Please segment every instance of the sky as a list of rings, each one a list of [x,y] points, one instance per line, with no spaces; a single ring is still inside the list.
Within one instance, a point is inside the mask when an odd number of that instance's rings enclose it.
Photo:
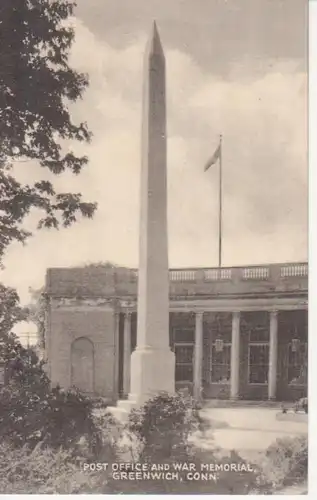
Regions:
[[[90,84],[81,101],[70,108],[74,121],[86,120],[93,134],[91,145],[75,145],[77,151],[89,155],[89,164],[80,176],[64,175],[57,178],[55,184],[59,190],[82,192],[87,201],[98,201],[98,210],[93,220],[82,220],[68,230],[38,232],[24,245],[12,244],[6,255],[0,280],[18,289],[23,303],[29,300],[28,289],[44,286],[46,268],[72,266],[105,261],[133,267],[138,265],[139,186],[141,147],[141,108],[144,48],[155,18],[164,47],[167,69],[168,190],[169,260],[171,267],[216,266],[218,257],[218,166],[205,173],[203,167],[218,145],[219,134],[223,134],[223,266],[231,266],[277,262],[302,261],[307,259],[307,139],[306,119],[307,91],[306,0],[115,0],[78,0],[75,23],[76,37],[70,60],[72,67],[89,74]],[[16,177],[27,182],[40,177],[44,171],[34,164],[16,166]],[[34,222],[31,216],[25,224],[33,228]]]

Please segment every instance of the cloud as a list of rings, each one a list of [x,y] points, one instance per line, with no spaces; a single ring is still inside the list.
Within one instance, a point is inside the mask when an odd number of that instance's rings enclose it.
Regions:
[[[166,47],[168,106],[168,166],[170,266],[212,266],[217,264],[218,216],[218,168],[203,172],[203,165],[216,146],[219,134],[223,133],[223,238],[224,266],[307,259],[307,172],[306,149],[306,75],[297,71],[290,61],[271,64],[268,73],[242,71],[240,66],[233,68],[231,76],[224,80],[203,69],[185,53]],[[95,136],[90,146],[76,145],[78,149],[90,155],[89,165],[80,176],[62,175],[55,182],[59,188],[82,192],[87,199],[97,201],[100,207],[93,221],[83,221],[66,231],[37,233],[24,248],[14,243],[8,252],[2,277],[4,282],[18,288],[24,301],[29,286],[35,287],[43,285],[46,267],[79,265],[86,262],[109,260],[125,265],[136,266],[138,259],[138,235],[142,70],[145,37],[142,33],[133,44],[122,49],[114,48],[99,40],[82,23],[77,22],[77,37],[72,56],[72,65],[90,75],[90,86],[83,99],[72,108],[74,119],[87,121]],[[29,167],[34,177],[44,173],[35,165]],[[26,177],[25,168],[18,175]]]

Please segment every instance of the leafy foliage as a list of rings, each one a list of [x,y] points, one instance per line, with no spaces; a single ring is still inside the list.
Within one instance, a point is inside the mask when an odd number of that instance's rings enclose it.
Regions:
[[[106,493],[110,490],[115,493],[144,494],[242,494],[247,494],[252,490],[263,492],[270,492],[270,483],[266,483],[261,475],[261,484],[258,483],[259,472],[257,468],[247,470],[247,464],[237,453],[233,452],[226,456],[219,456],[214,449],[203,450],[198,448],[191,442],[190,437],[199,429],[201,422],[196,402],[189,395],[171,395],[163,393],[150,399],[141,407],[131,412],[127,426],[128,431],[135,436],[142,446],[136,462],[141,463],[146,463],[151,467],[163,466],[160,471],[168,470],[173,472],[175,463],[181,467],[179,473],[172,479],[163,473],[154,479],[117,480],[110,477],[101,492]],[[227,466],[230,464],[245,464],[245,470],[237,471],[228,471],[224,468],[217,473],[215,478],[198,477],[194,478],[187,474],[189,464],[199,473],[204,470],[201,465],[212,464]]]
[[[5,366],[6,383],[0,390],[0,438],[20,447],[26,444],[32,449],[37,443],[42,442],[53,448],[64,447],[73,449],[75,454],[78,440],[83,436],[88,437],[90,453],[97,453],[100,445],[100,433],[94,421],[92,413],[93,402],[83,396],[76,390],[64,391],[58,387],[51,389],[49,380],[44,369],[44,362],[39,360],[38,356],[32,349],[24,347],[13,334],[3,332],[0,338],[0,358]]]
[[[24,386],[26,390],[38,391],[48,387],[48,380],[43,369],[43,364],[33,350],[22,346],[16,335],[11,331],[15,324],[29,318],[29,310],[20,306],[18,294],[15,290],[4,286],[0,284],[0,362],[5,365],[7,378],[10,378],[10,384],[20,388]]]
[[[307,436],[297,436],[278,439],[271,445],[267,448],[265,455],[261,461],[262,477],[265,477],[266,481],[271,483],[273,488],[279,488],[291,485],[298,482],[307,481],[308,471],[308,441]]]
[[[56,446],[50,441],[41,441],[35,445],[31,438],[25,446],[13,448],[5,442],[0,444],[0,488],[3,493],[82,493],[161,494],[165,493],[176,494],[270,494],[282,486],[307,479],[307,439],[301,438],[279,440],[262,455],[258,465],[247,463],[239,454],[233,451],[229,455],[219,454],[212,449],[199,449],[194,446],[188,446],[185,454],[183,445],[190,433],[196,430],[196,419],[184,414],[191,408],[191,403],[180,398],[162,394],[143,406],[143,411],[134,411],[127,426],[135,431],[147,449],[147,453],[136,461],[155,465],[163,464],[173,470],[173,464],[194,465],[197,471],[202,471],[202,464],[216,464],[224,467],[216,475],[216,480],[203,478],[191,480],[184,471],[178,475],[181,479],[167,479],[163,474],[155,479],[116,479],[111,473],[111,463],[118,462],[115,442],[118,438],[114,429],[115,422],[103,412],[93,419],[98,431],[102,431],[101,446],[98,455],[92,454],[90,450],[78,446],[76,439],[71,440],[69,448],[65,450]],[[67,418],[72,420],[76,413],[82,414],[79,401],[75,403],[76,411],[67,410],[67,401],[74,401],[63,396],[58,389],[56,400],[62,403],[63,409],[56,417],[56,425],[62,424]],[[110,463],[110,470],[96,472],[83,470],[82,463],[90,460]],[[168,431],[167,420],[172,429],[167,436],[174,441],[174,449],[166,448],[164,429]],[[249,470],[234,471],[226,468],[229,464],[249,466]],[[158,410],[160,416],[156,419],[153,412],[154,405]],[[169,404],[169,412],[159,408],[167,403]],[[152,431],[155,437],[163,441],[161,448],[153,437]],[[79,425],[80,432],[86,431]],[[68,428],[67,435],[73,436]],[[142,431],[142,423],[147,425]],[[161,433],[155,433],[156,429],[160,429]],[[183,411],[185,405],[187,410]]]
[[[88,493],[97,488],[100,477],[99,473],[85,472],[84,473],[79,463],[74,462],[73,456],[67,450],[54,450],[37,445],[32,451],[27,446],[17,449],[13,448],[6,443],[1,443],[0,448],[0,491],[4,494],[67,494]]]
[[[6,386],[0,391],[0,434],[3,440],[13,443],[17,448],[26,444],[32,449],[40,442],[54,449],[61,447],[73,450],[73,453],[78,454],[80,449],[79,439],[86,436],[89,444],[89,453],[93,455],[98,454],[101,443],[100,433],[95,424],[92,414],[92,406],[90,401],[75,390],[64,391],[58,387],[45,392],[44,383],[42,393],[33,391],[29,388],[12,385]]]
[[[44,287],[37,290],[30,288],[31,300],[27,307],[28,316],[28,320],[33,322],[37,327],[38,339],[38,343],[39,347],[44,348],[45,346],[45,322],[47,307],[47,299],[44,293]]]
[[[175,454],[187,456],[190,445],[188,439],[191,433],[198,428],[198,416],[193,398],[183,398],[179,395],[172,395],[163,393],[150,399],[142,406],[131,411],[127,427],[129,432],[136,436],[141,443],[143,447],[141,454],[140,461],[145,461],[152,460],[156,461],[173,457]]]
[[[117,269],[119,266],[116,264],[110,261],[101,261],[99,262],[89,263],[85,264],[84,268],[97,268],[101,267],[107,269]],[[120,268],[121,269],[122,269],[121,265]],[[128,269],[130,268],[126,268],[124,269]]]
[[[0,283],[0,344],[1,342],[1,336],[5,335],[10,333],[14,325],[19,322],[27,319],[28,315],[28,311],[20,306],[19,296],[15,290]],[[0,350],[1,353],[1,347]]]
[[[79,193],[57,193],[50,179],[37,181],[32,184],[22,184],[15,176],[11,165],[15,163],[21,168],[29,168],[28,164],[15,162],[36,161],[52,175],[68,171],[78,174],[87,162],[87,156],[78,156],[65,144],[70,141],[86,142],[90,140],[90,134],[85,123],[76,124],[72,121],[68,105],[79,100],[88,84],[88,77],[73,70],[68,64],[69,54],[74,38],[74,30],[70,23],[76,3],[71,0],[2,0],[0,10],[0,210],[0,260],[8,244],[15,240],[23,242],[31,233],[22,227],[22,223],[32,208],[38,209],[41,214],[38,227],[56,228],[71,225],[79,216],[92,217],[97,205],[93,203],[85,203]]]

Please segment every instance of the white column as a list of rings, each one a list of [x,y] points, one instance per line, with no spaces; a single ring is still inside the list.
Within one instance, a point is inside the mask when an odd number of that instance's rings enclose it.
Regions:
[[[195,318],[195,335],[194,358],[194,381],[193,379],[194,385],[194,398],[199,400],[201,396],[202,373],[203,359],[203,312],[197,312]]]
[[[278,315],[277,311],[271,311],[270,314],[270,333],[269,356],[269,362],[268,385],[268,399],[276,399],[277,374],[277,366],[278,342]]]
[[[119,325],[120,315],[119,311],[115,311],[114,314],[114,365],[113,388],[113,392],[115,397],[118,398],[119,396]],[[96,367],[95,365],[95,369],[96,371]]]
[[[131,349],[131,312],[126,312],[124,316],[124,338],[123,361],[123,393],[128,396],[130,389],[130,383]]]
[[[230,397],[233,399],[238,399],[239,395],[239,381],[240,359],[240,312],[233,312],[232,319],[232,332],[231,355],[231,369],[230,392]]]

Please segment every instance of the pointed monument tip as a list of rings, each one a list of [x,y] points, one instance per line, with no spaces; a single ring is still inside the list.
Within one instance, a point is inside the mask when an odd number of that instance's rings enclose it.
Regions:
[[[160,38],[157,25],[156,20],[154,20],[153,23],[153,31],[152,35],[153,37],[157,37]]]
[[[157,24],[155,20],[153,22],[152,28],[152,32],[149,41],[148,45],[148,49],[147,51],[149,55],[163,55],[163,49],[158,30]]]

